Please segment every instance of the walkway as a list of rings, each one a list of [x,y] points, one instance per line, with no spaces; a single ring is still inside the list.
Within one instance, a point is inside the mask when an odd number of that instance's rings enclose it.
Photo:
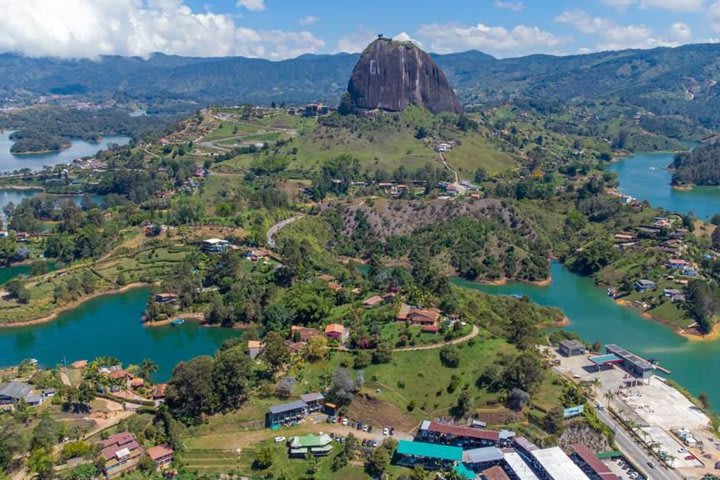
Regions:
[[[275,247],[275,241],[274,237],[281,229],[290,224],[305,216],[303,215],[299,215],[283,220],[270,227],[267,233],[267,243],[268,247],[273,248]]]

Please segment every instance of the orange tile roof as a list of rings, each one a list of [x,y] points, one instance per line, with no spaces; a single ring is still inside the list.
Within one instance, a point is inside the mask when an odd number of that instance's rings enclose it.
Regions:
[[[147,453],[150,458],[154,461],[169,455],[173,455],[174,451],[169,445],[165,444],[161,444],[147,449]]]
[[[344,325],[334,323],[330,324],[325,327],[325,333],[340,333],[340,334],[344,333],[345,329]]]

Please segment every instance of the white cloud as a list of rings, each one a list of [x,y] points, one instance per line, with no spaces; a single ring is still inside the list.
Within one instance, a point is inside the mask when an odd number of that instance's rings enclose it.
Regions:
[[[593,17],[583,10],[578,9],[574,9],[563,12],[555,18],[556,22],[568,24],[573,26],[581,32],[588,34],[592,34],[600,32],[610,27],[612,23],[606,19],[598,17]]]
[[[684,43],[689,42],[692,38],[692,31],[690,27],[686,24],[681,22],[676,22],[671,26],[670,31],[670,39],[676,42],[680,43]]]
[[[710,21],[711,26],[716,32],[720,32],[720,0],[718,0],[710,5],[708,8],[707,14]]]
[[[603,0],[603,3],[620,9],[624,9],[630,6],[637,6],[640,8],[655,8],[678,12],[698,12],[703,10],[705,6],[706,0]]]
[[[526,7],[522,1],[516,1],[496,0],[494,4],[496,8],[504,9],[514,11],[521,11]]]
[[[309,15],[302,18],[297,22],[301,25],[307,26],[308,25],[312,25],[318,22],[319,18],[316,16]]]
[[[237,0],[236,3],[237,6],[252,11],[262,11],[266,9],[265,0]]]
[[[418,41],[411,37],[410,36],[410,35],[405,32],[401,32],[393,38],[393,40],[401,42],[411,42],[421,47],[422,47],[422,44]]]
[[[563,12],[555,18],[556,22],[568,24],[574,27],[580,32],[597,37],[597,42],[594,50],[617,50],[633,48],[652,48],[660,46],[676,46],[680,44],[689,42],[692,38],[692,32],[689,26],[681,22],[674,23],[669,29],[666,35],[657,36],[652,29],[642,24],[630,25],[618,25],[609,19],[600,17],[593,17],[583,10],[576,9]]]
[[[564,40],[547,31],[542,30],[534,26],[518,25],[510,29],[500,26],[490,26],[480,23],[473,26],[466,26],[455,24],[429,24],[420,26],[418,32],[423,40],[433,52],[443,53],[461,50],[476,49],[499,56],[509,56],[546,51],[561,44]]]
[[[0,10],[14,13],[5,17],[0,32],[0,51],[9,51],[32,56],[50,56],[68,58],[93,58],[107,54],[129,55],[146,57],[155,52],[183,55],[202,56],[238,55],[276,59],[286,58],[309,52],[317,52],[325,46],[324,42],[305,31],[259,30],[236,25],[231,16],[211,13],[195,13],[181,0],[67,0],[61,2],[54,0],[0,0]]]
[[[339,39],[336,50],[338,52],[356,53],[361,52],[377,37],[376,33],[364,27],[361,27],[353,33],[352,33]]]

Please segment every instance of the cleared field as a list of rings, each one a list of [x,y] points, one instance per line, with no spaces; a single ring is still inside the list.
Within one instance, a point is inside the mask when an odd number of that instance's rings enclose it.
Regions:
[[[466,135],[461,138],[461,144],[454,147],[452,151],[448,152],[445,156],[449,165],[463,175],[464,178],[472,178],[477,169],[482,168],[491,175],[517,167],[517,163],[510,154],[502,151],[498,148],[479,135],[475,134]]]

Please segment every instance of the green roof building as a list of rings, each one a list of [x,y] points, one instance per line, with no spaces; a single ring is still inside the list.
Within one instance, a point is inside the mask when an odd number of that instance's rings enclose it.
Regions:
[[[461,462],[463,458],[463,448],[429,443],[400,440],[398,446],[396,453],[396,463],[403,466],[412,467],[420,465],[429,470],[437,470],[446,469],[453,466],[458,462]]]
[[[328,434],[317,435],[310,434],[302,436],[296,436],[291,438],[289,446],[289,453],[291,457],[305,457],[308,452],[315,456],[327,456],[332,450],[332,439]]]

